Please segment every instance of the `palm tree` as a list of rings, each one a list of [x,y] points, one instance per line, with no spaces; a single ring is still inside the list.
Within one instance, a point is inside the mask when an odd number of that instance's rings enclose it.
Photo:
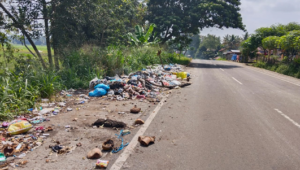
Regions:
[[[234,35],[230,35],[228,34],[224,37],[223,42],[224,47],[228,50],[237,49],[238,49],[238,48],[240,45],[242,41],[242,38],[238,36]]]
[[[243,35],[243,39],[244,41],[248,39],[249,37],[249,33],[247,32]]]

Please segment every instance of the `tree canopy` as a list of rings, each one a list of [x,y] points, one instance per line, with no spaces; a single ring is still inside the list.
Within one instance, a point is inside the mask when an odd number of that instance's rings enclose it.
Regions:
[[[269,57],[271,53],[270,51],[272,50],[276,51],[277,49],[281,49],[281,52],[289,57],[290,59],[300,51],[299,45],[298,43],[300,35],[300,24],[292,22],[286,25],[279,24],[277,25],[273,25],[269,27],[265,27],[259,28],[255,31],[255,33],[250,36],[247,40],[242,43],[244,53],[246,54],[250,54],[249,51],[253,51],[257,48],[260,47],[264,49],[269,51]]]
[[[151,23],[155,23],[157,26],[154,30],[162,35],[162,44],[170,40],[176,41],[182,37],[187,38],[187,34],[198,34],[200,30],[207,27],[228,28],[236,28],[244,30],[245,28],[242,22],[241,14],[239,13],[240,9],[240,0],[223,0],[221,1],[209,0],[149,0],[148,5],[148,11],[145,19]]]

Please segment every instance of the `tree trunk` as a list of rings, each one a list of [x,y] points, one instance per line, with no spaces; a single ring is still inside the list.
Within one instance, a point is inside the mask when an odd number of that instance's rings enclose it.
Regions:
[[[47,45],[48,59],[50,66],[50,68],[53,68],[53,61],[51,52],[51,48],[50,37],[49,29],[48,14],[46,2],[45,0],[42,0],[43,6],[43,13],[45,20],[44,18],[45,29],[46,43]]]
[[[60,69],[59,64],[59,58],[60,54],[58,46],[58,38],[55,30],[56,30],[55,16],[53,16],[52,16],[50,21],[51,23],[52,40],[52,44],[54,52],[54,56],[55,68],[57,71]],[[52,0],[52,13],[55,15],[56,9],[56,5],[55,0]]]
[[[36,46],[29,35],[26,31],[23,25],[20,24],[13,16],[4,6],[1,2],[0,4],[0,8],[2,8],[2,9],[15,24],[17,28],[21,30],[21,31],[27,39],[33,48],[39,59],[40,60],[43,67],[45,69],[47,68],[45,63],[41,55]]]
[[[8,67],[8,65],[7,62],[8,64],[7,59],[5,53],[4,43],[3,45],[2,43],[3,56],[3,58],[5,62],[6,67]]]
[[[270,59],[271,51],[272,50],[268,49],[268,61],[266,62],[270,62]]]

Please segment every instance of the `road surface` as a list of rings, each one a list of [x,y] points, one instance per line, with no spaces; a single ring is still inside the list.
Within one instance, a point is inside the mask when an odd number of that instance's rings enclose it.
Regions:
[[[189,70],[193,77],[193,85],[174,92],[159,111],[145,132],[144,135],[156,136],[156,143],[148,147],[136,146],[123,165],[121,169],[140,170],[168,169],[191,170],[300,170],[300,80],[264,70],[247,66],[237,63],[223,61],[201,60],[194,60]]]

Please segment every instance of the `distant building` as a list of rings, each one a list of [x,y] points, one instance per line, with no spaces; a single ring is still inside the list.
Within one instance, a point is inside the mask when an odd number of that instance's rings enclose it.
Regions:
[[[241,51],[239,50],[229,50],[231,51],[227,51],[223,53],[223,57],[224,55],[227,60],[231,60],[231,59],[234,54],[239,55],[241,55]]]

